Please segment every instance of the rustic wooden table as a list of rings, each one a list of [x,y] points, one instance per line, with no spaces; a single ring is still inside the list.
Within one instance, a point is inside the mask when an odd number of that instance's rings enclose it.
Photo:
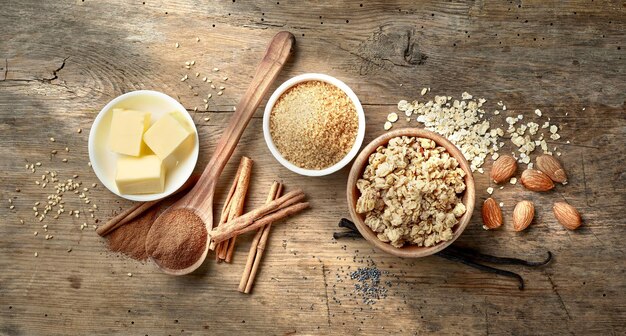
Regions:
[[[626,133],[626,6],[620,1],[570,1],[546,6],[543,1],[315,1],[108,1],[2,1],[0,15],[0,188],[3,203],[0,220],[0,335],[104,334],[153,335],[254,333],[259,334],[572,334],[625,335],[626,327],[625,233],[626,173],[624,169]],[[261,136],[262,106],[248,127],[222,179],[217,196],[219,209],[241,154],[256,160],[248,209],[263,202],[271,180],[282,179],[289,187],[302,186],[308,194],[313,209],[275,226],[252,296],[236,292],[251,236],[240,239],[233,264],[215,264],[212,258],[193,276],[173,277],[159,273],[155,267],[110,253],[91,227],[97,218],[102,222],[131,204],[99,186],[89,191],[92,202],[98,205],[94,218],[87,217],[89,207],[71,194],[65,197],[67,209],[81,209],[81,217],[48,218],[39,223],[31,208],[54,190],[34,183],[46,170],[57,171],[62,179],[77,177],[86,187],[98,181],[88,165],[87,140],[91,123],[101,107],[119,94],[138,89],[156,89],[179,99],[189,110],[198,127],[202,146],[198,170],[206,163],[270,38],[281,29],[291,31],[297,38],[296,52],[276,83],[305,72],[328,73],[348,83],[361,99],[367,116],[367,141],[383,133],[382,123],[400,99],[415,100],[424,86],[432,88],[427,98],[440,94],[458,97],[465,91],[487,99],[492,110],[502,100],[509,109],[491,122],[500,126],[505,116],[522,114],[532,119],[536,107],[561,126],[563,139],[550,143],[559,146],[571,183],[546,194],[532,193],[515,184],[496,191],[495,197],[503,202],[507,223],[500,231],[488,232],[481,229],[480,208],[490,184],[487,175],[476,174],[478,207],[471,224],[456,244],[493,254],[540,260],[548,249],[556,255],[551,265],[541,268],[507,267],[526,278],[526,290],[518,290],[514,281],[433,256],[417,260],[399,259],[374,250],[365,241],[356,239],[332,240],[339,218],[348,216],[344,191],[348,169],[324,178],[304,178],[287,171],[272,158]],[[383,272],[379,289],[388,291],[372,305],[364,303],[348,273],[373,264]],[[550,210],[555,200],[565,200],[581,210],[585,224],[577,231],[567,231],[554,220]],[[536,202],[536,222],[524,233],[513,232],[509,218],[516,200],[523,198]],[[212,90],[202,77],[227,78],[223,96],[214,94],[206,111],[202,99]],[[402,119],[393,127],[418,126]],[[24,165],[39,162],[34,174]],[[191,70],[185,69],[185,61],[196,61]],[[80,230],[85,221],[90,229]]]

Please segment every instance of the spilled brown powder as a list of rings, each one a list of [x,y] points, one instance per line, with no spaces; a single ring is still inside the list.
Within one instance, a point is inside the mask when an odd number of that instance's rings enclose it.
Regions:
[[[135,260],[143,261],[147,259],[148,255],[145,248],[146,238],[151,227],[156,218],[160,208],[157,206],[130,222],[116,229],[107,236],[107,241],[109,249],[114,252],[119,252]]]
[[[200,257],[204,251],[207,241],[207,231],[204,223],[199,217],[189,210],[181,209],[176,209],[162,214],[159,218],[152,226],[148,234],[145,247],[147,254],[163,267],[177,270],[186,268],[194,264]]]

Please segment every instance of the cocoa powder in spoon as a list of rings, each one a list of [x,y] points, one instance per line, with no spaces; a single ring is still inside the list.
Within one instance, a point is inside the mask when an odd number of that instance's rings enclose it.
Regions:
[[[153,224],[148,234],[145,247],[148,255],[156,262],[163,267],[177,270],[184,269],[194,264],[201,256],[204,251],[208,234],[204,223],[201,218],[189,210],[183,209],[177,209],[163,213],[159,219]]]

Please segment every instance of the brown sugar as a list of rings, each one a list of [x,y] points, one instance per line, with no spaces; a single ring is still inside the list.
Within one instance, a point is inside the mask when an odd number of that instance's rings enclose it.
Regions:
[[[159,210],[158,207],[154,207],[134,220],[112,231],[107,237],[107,241],[109,249],[114,252],[119,252],[133,259],[141,261],[146,260],[148,256],[145,246],[146,238]]]
[[[186,268],[192,265],[201,257],[207,243],[207,231],[204,222],[195,214],[189,210],[183,209],[177,209],[163,213],[159,218],[152,226],[148,234],[146,241],[146,250],[147,254],[163,267],[177,270]]]
[[[334,85],[320,81],[307,81],[294,86],[281,95],[273,107],[270,117],[270,133],[274,144],[282,156],[291,163],[301,168],[319,170],[332,166],[345,157],[352,147],[356,139],[358,128],[358,117],[355,106],[346,93]]]

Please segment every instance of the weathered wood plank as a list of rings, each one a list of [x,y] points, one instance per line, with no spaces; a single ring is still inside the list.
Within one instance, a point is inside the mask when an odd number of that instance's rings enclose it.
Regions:
[[[138,1],[107,1],[3,2],[0,6],[0,178],[3,210],[0,214],[0,334],[230,334],[241,331],[257,334],[534,334],[583,334],[616,335],[626,333],[625,233],[626,177],[623,167],[626,129],[625,81],[626,7],[619,1],[574,1],[549,5],[539,1],[509,2],[320,1],[315,3],[276,1]],[[44,201],[48,191],[33,183],[42,173],[29,174],[23,164],[41,162],[40,170],[58,170],[64,179],[77,174],[87,186],[98,181],[87,165],[87,139],[91,122],[100,108],[116,95],[136,89],[156,89],[178,98],[191,113],[200,131],[201,149],[198,171],[206,164],[238,98],[243,94],[268,40],[279,30],[289,30],[297,36],[296,54],[274,85],[303,72],[322,72],[336,76],[352,87],[363,103],[367,119],[366,142],[383,133],[382,123],[400,99],[421,99],[420,89],[431,87],[430,99],[437,93],[458,97],[464,91],[486,98],[491,109],[501,100],[507,104],[507,112],[489,118],[493,125],[502,125],[505,117],[521,114],[532,119],[535,107],[561,125],[563,139],[549,145],[558,146],[571,183],[546,194],[530,193],[517,184],[495,192],[495,197],[504,203],[505,225],[500,231],[486,232],[480,226],[479,208],[458,244],[498,255],[541,259],[546,249],[556,254],[553,264],[540,270],[506,267],[525,276],[527,289],[519,292],[511,280],[487,274],[435,257],[413,260],[398,259],[376,251],[359,239],[331,240],[339,218],[348,216],[345,200],[347,168],[327,178],[306,178],[292,174],[273,160],[261,136],[262,106],[249,125],[234,156],[246,155],[256,160],[248,209],[262,203],[272,179],[282,179],[289,187],[303,187],[313,208],[275,227],[252,296],[236,293],[251,236],[240,238],[233,265],[208,263],[190,277],[174,278],[159,273],[154,267],[108,253],[103,241],[91,230],[80,231],[80,223],[95,224],[92,219],[64,217],[48,225],[55,239],[47,240],[31,209],[35,201]],[[373,262],[384,272],[382,281],[390,281],[389,293],[373,305],[366,305],[356,293],[348,273]],[[565,231],[551,216],[552,201],[566,199],[583,213],[584,226],[576,232]],[[515,202],[523,198],[534,201],[538,217],[526,233],[513,233],[509,220]],[[89,192],[98,206],[97,219],[104,220],[130,204],[98,186]],[[227,167],[217,191],[218,209],[238,163],[235,159]],[[488,176],[476,174],[478,205],[487,197]],[[222,97],[201,79],[205,76],[226,87]],[[76,198],[67,197],[67,208],[88,209]],[[185,69],[184,62],[196,60],[193,70]],[[213,94],[207,110],[203,100],[209,92]],[[16,210],[9,210],[7,199],[13,197]],[[394,127],[413,125],[401,119]],[[190,80],[179,81],[188,72]]]

